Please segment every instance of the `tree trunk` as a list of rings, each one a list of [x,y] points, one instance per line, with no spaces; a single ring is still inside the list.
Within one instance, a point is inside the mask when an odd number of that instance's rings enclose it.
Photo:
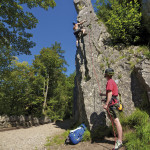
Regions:
[[[42,113],[45,114],[45,109],[47,105],[47,97],[49,84],[49,76],[48,74],[47,81],[44,80],[44,86],[43,90],[44,100]],[[46,86],[45,84],[46,81]]]

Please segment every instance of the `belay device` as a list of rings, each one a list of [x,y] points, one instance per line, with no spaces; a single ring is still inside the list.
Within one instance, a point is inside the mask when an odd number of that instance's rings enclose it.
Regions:
[[[65,144],[75,144],[73,145],[77,144],[82,140],[84,132],[85,132],[86,128],[87,127],[83,124],[82,123],[79,127],[74,130],[71,130],[68,137],[65,142]]]

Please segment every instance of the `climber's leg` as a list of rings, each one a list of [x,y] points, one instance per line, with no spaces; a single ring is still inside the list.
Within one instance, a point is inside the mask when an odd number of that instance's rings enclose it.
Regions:
[[[87,31],[85,29],[81,29],[82,33],[84,36],[88,34],[84,31]]]
[[[109,111],[108,116],[110,119],[111,121],[113,118],[113,121],[117,129],[118,137],[118,139],[115,144],[115,148],[112,150],[118,150],[121,146],[122,148],[122,127],[118,117],[119,117],[119,111],[117,110],[118,106],[118,104],[114,104],[114,105],[108,108],[108,113]]]
[[[78,39],[76,39],[76,47],[80,46],[79,45]]]
[[[85,33],[85,29],[81,29],[82,33],[84,34]]]
[[[117,129],[118,137],[118,142],[119,140],[122,144],[122,127],[120,122],[118,118],[115,118],[114,121],[114,123]]]

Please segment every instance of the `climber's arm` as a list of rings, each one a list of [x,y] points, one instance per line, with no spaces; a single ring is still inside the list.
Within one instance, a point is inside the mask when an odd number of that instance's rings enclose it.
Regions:
[[[79,23],[76,24],[80,25],[82,24],[87,21],[85,20]]]
[[[107,109],[108,105],[111,100],[112,96],[112,91],[108,91],[107,94],[107,100],[105,106],[104,104],[104,109]]]

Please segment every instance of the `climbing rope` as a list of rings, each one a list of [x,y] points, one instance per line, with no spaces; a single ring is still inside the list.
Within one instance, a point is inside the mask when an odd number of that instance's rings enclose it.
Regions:
[[[89,34],[89,41],[91,53],[92,61],[93,69],[97,82],[100,94],[101,94],[100,86],[98,78],[94,64],[93,52],[92,49],[90,41],[91,41],[90,36],[90,31]]]
[[[93,69],[96,79],[98,86],[100,95],[101,93],[100,86],[97,73],[96,74],[96,70],[94,64],[94,60],[93,53],[92,49],[91,44],[90,31],[89,33],[89,42],[91,53],[92,61]],[[111,120],[113,130],[115,139],[115,145],[116,143],[116,135],[114,126],[113,119],[110,113],[108,108],[106,109]],[[115,148],[114,147],[114,149],[115,149]]]

